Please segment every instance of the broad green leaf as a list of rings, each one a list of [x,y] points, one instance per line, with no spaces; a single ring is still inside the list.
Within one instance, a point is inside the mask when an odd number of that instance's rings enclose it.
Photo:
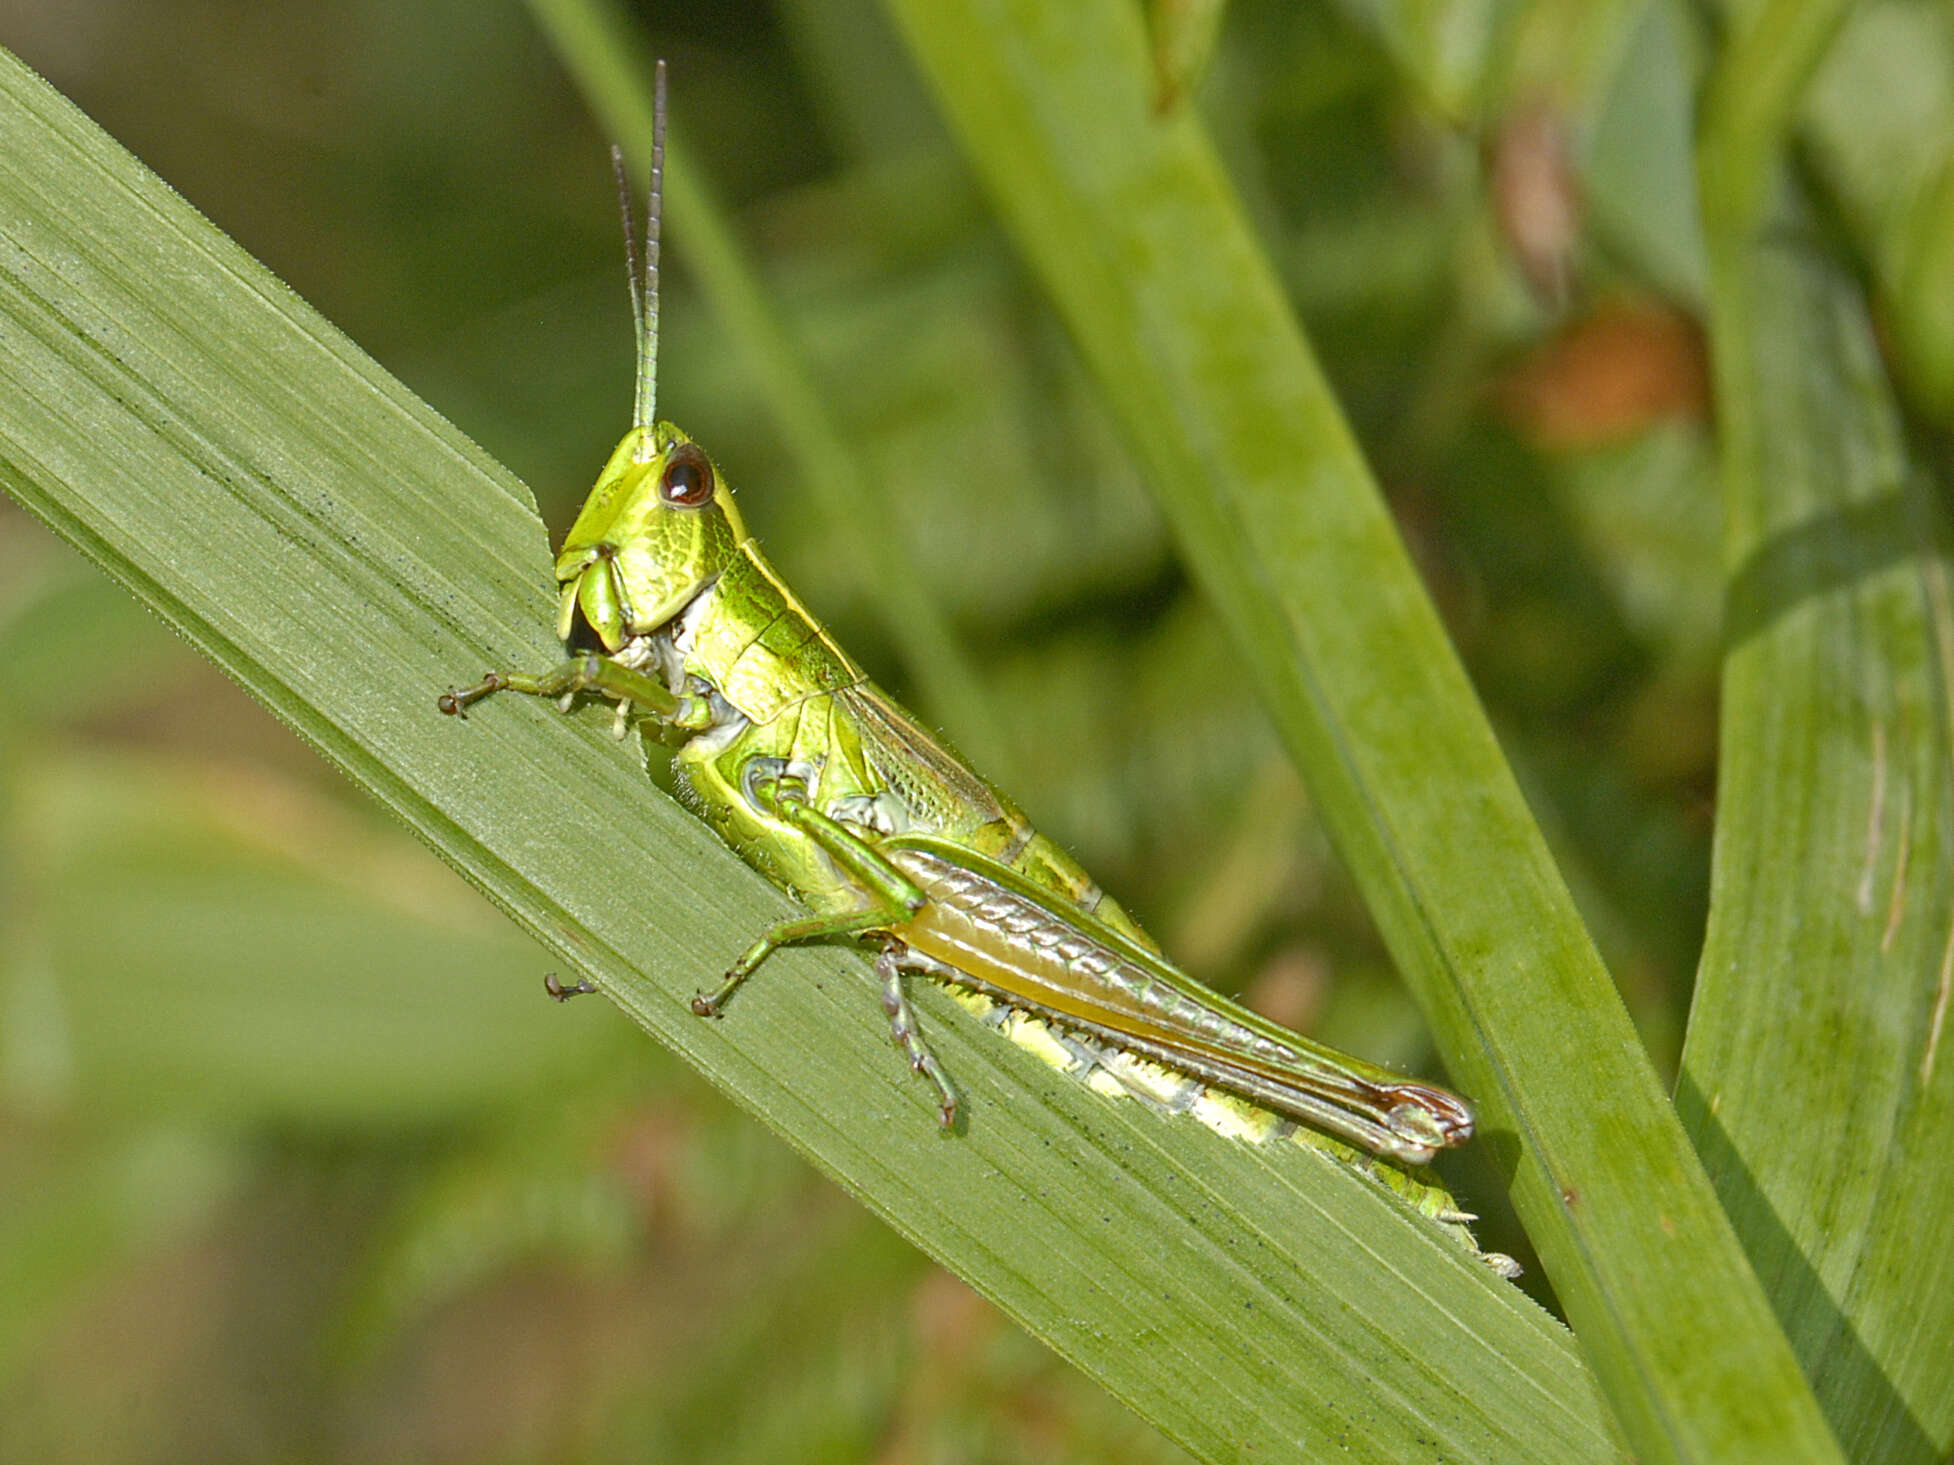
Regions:
[[[190,770],[169,762],[38,753],[16,760],[12,841],[28,870],[24,895],[58,1007],[70,1096],[97,1114],[207,1116],[238,1125],[274,1123],[401,1130],[465,1121],[535,1094],[614,1055],[617,1042],[596,1012],[536,1024],[541,954],[485,911],[468,890],[391,837],[300,785],[243,764],[212,760]]]
[[[1954,1228],[1954,1165],[1944,1140],[1954,1116],[1954,1062],[1942,1048],[1954,963],[1954,755],[1948,699],[1954,665],[1945,508],[1909,458],[1858,280],[1833,254],[1798,185],[1776,159],[1801,70],[1772,56],[1759,26],[1729,54],[1703,141],[1735,193],[1704,200],[1711,231],[1713,340],[1726,519],[1727,598],[1722,741],[1711,916],[1690,1022],[1677,1103],[1842,1446],[1859,1462],[1940,1462],[1954,1446],[1954,1396],[1945,1385],[1954,1342],[1954,1254],[1934,1240]],[[1805,67],[1824,45],[1814,30]]]
[[[924,1023],[968,1096],[969,1133],[946,1139],[930,1123],[930,1097],[891,1053],[865,965],[835,951],[784,954],[717,1025],[692,1017],[689,998],[762,925],[791,907],[649,783],[602,713],[567,719],[536,703],[485,707],[461,724],[435,715],[433,694],[491,664],[543,665],[554,656],[548,544],[523,489],[10,58],[0,71],[0,483],[173,625],[575,968],[895,1226],[1172,1434],[1209,1458],[1318,1458],[1573,1462],[1619,1458],[1571,1339],[1536,1308],[1362,1172],[1310,1150],[1257,1151],[1070,1084],[972,1024],[934,990],[919,993]]]
[[[1514,1200],[1622,1426],[1643,1460],[1837,1460],[1807,1385],[1569,899],[1344,422],[1196,119],[1151,113],[1145,36],[1135,7],[1115,0],[1050,7],[1025,0],[892,0],[891,6],[1019,246],[1068,321],[1115,407],[1204,587],[1219,607],[1392,951],[1430,1016],[1453,1074],[1484,1106],[1486,1143],[1513,1176]]]

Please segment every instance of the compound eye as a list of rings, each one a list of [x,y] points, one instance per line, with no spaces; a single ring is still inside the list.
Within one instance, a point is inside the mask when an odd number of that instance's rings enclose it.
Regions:
[[[687,442],[676,446],[670,453],[660,481],[660,493],[664,502],[677,507],[699,507],[710,501],[714,493],[714,474],[707,455],[695,444]]]

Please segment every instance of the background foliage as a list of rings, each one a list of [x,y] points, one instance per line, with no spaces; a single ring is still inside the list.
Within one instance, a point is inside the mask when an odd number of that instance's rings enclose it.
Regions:
[[[1171,1458],[1172,1448],[890,1235],[598,1003],[549,1010],[534,990],[549,961],[136,607],[9,507],[0,513],[0,1455],[50,1459],[471,1458]],[[1716,270],[1698,221],[1688,118],[1704,39],[1667,8],[1302,5],[1235,4],[1196,94],[1660,1070],[1674,1077],[1706,913],[1725,571],[1703,331]],[[1118,433],[1056,320],[992,219],[887,22],[864,5],[651,7],[643,18],[675,68],[684,123],[896,534],[992,688],[994,756],[1023,800],[1195,970],[1319,1036],[1424,1071],[1436,1060],[1377,938],[1203,603],[1190,591]],[[516,7],[167,4],[0,8],[0,38],[527,483],[559,533],[625,414],[629,351],[601,136],[527,14]],[[1941,11],[1887,2],[1853,18],[1803,104],[1801,168],[1849,309],[1871,295],[1920,448],[1915,514],[1941,514],[1930,473],[1949,404],[1948,160],[1954,55]],[[712,445],[783,572],[883,680],[923,700],[835,522],[798,485],[794,446],[687,276],[680,218],[667,313],[665,411]],[[1488,1244],[1526,1254],[1485,1154],[1452,1173]],[[1936,1459],[1946,1421],[1890,1427],[1857,1458]],[[1852,380],[1810,388],[1821,406],[1884,391],[1869,357]],[[1890,726],[1941,717],[1931,665]]]

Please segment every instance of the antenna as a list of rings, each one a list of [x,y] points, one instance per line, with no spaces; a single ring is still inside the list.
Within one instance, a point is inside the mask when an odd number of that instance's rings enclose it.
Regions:
[[[632,224],[632,199],[621,147],[612,145],[611,156],[618,190],[626,253],[627,277],[637,349],[633,428],[649,431],[655,424],[657,354],[659,325],[659,266],[666,117],[666,62],[660,58],[655,66],[652,150],[641,278],[639,254]],[[648,438],[640,450],[648,461],[651,452]]]
[[[627,285],[632,311],[634,346],[642,340],[644,324],[643,300],[640,289],[638,257],[632,215],[634,205],[622,147],[613,142],[610,152],[619,204],[626,255]],[[642,390],[643,363],[641,354],[638,364],[639,383],[634,389],[634,396]]]
[[[645,232],[642,302],[637,323],[639,331],[638,380],[634,425],[649,430],[655,423],[656,384],[659,319],[659,265],[666,122],[666,63],[661,57],[655,66],[652,152]]]

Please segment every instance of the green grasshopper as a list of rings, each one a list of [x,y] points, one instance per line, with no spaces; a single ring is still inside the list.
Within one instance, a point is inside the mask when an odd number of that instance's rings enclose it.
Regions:
[[[1035,829],[1024,813],[869,680],[763,559],[711,458],[680,429],[655,419],[658,235],[663,163],[664,72],[659,64],[642,286],[618,153],[639,362],[633,426],[610,457],[557,556],[558,635],[571,654],[547,673],[489,672],[479,684],[438,699],[449,715],[501,690],[558,698],[566,711],[584,694],[614,701],[620,738],[640,713],[682,741],[673,758],[681,794],[741,857],[810,910],[763,933],[692,1010],[716,1018],[733,992],[778,947],[848,940],[871,948],[892,1033],[914,1070],[934,1083],[944,1127],[954,1125],[958,1095],[920,1032],[903,983],[909,973],[944,981],[990,1014],[1034,1019],[1044,1034],[1168,1107],[1189,1107],[1210,1087],[1399,1163],[1416,1166],[1471,1138],[1473,1113],[1456,1095],[1319,1046],[1217,995],[1177,968],[1071,857]],[[1150,1082],[1164,1070],[1179,1083],[1178,1096]],[[551,984],[553,997],[592,990]]]

